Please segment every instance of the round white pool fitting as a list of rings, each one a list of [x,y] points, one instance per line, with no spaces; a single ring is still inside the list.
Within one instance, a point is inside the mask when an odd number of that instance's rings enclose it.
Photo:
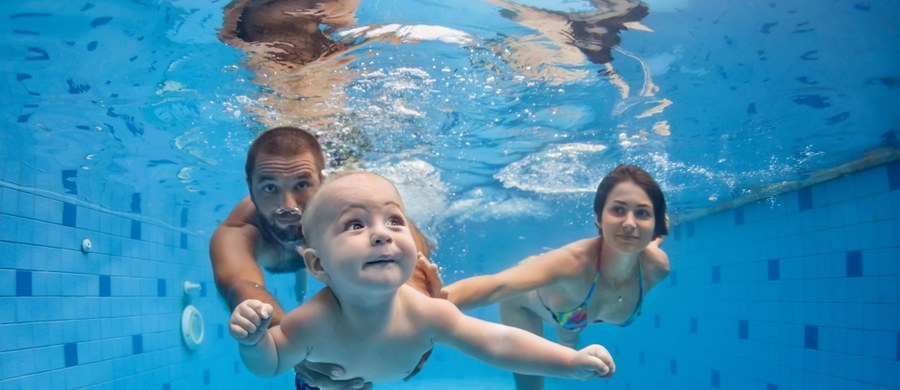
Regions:
[[[182,331],[183,337],[186,347],[190,350],[195,350],[202,342],[204,337],[205,331],[204,323],[202,315],[196,307],[192,305],[187,305],[183,311],[182,320]]]

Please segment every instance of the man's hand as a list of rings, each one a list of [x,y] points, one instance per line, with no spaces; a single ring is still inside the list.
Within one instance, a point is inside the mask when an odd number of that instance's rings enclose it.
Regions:
[[[343,368],[337,365],[325,363],[315,363],[304,360],[304,361],[295,366],[295,371],[298,376],[302,378],[305,383],[313,387],[342,390],[359,389],[368,390],[372,388],[371,382],[366,382],[361,378],[355,378],[347,380],[335,380],[333,377],[343,376],[344,372]]]
[[[249,299],[240,303],[235,309],[231,317],[229,329],[232,336],[239,342],[245,345],[252,346],[257,344],[261,338],[267,334],[269,322],[272,320],[273,307],[261,301],[253,299]]]
[[[448,295],[447,291],[442,291],[443,285],[442,279],[439,273],[438,266],[430,261],[420,252],[417,256],[416,266],[410,278],[406,283],[417,290],[431,297],[446,299]]]

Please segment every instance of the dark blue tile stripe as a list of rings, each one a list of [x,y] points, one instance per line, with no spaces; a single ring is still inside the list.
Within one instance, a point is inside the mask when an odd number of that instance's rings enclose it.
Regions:
[[[187,227],[188,221],[189,209],[185,207],[183,207],[181,212],[180,225],[182,227]]]
[[[670,281],[670,285],[673,286],[677,286],[677,272],[675,271],[671,271],[668,278]]]
[[[694,237],[694,223],[692,222],[688,222],[686,225],[686,230],[687,238],[691,238]]]
[[[99,275],[99,296],[103,297],[107,297],[111,296],[111,277],[108,275]]]
[[[658,315],[654,315],[654,328],[658,328],[657,329],[661,327],[661,319],[660,315],[656,314]]]
[[[139,193],[135,193],[132,195],[131,210],[132,212],[139,213],[141,212],[141,194]]]
[[[720,267],[718,266],[712,266],[711,269],[711,282],[714,284],[718,284],[720,281]]]
[[[774,384],[767,384],[767,390],[778,390],[778,386]]]
[[[698,321],[697,317],[691,317],[690,320],[690,324],[689,329],[690,333],[692,333],[696,334],[698,331]]]
[[[76,227],[77,209],[75,205],[70,203],[64,202],[63,204],[62,225],[70,227]]]
[[[745,221],[744,220],[744,210],[742,209],[735,209],[734,212],[734,218],[735,224],[736,226],[740,226],[744,225]]]
[[[806,325],[804,333],[804,344],[805,348],[812,349],[818,349],[818,326]]]
[[[188,238],[187,234],[183,233],[180,233],[180,248],[183,249],[188,249]]]
[[[711,386],[715,388],[719,388],[720,386],[720,371],[715,369],[713,369],[711,373]]]
[[[888,180],[890,190],[895,190],[900,189],[900,161],[895,161],[887,166]]]
[[[208,369],[203,371],[203,384],[206,386],[210,385],[210,369],[209,371]]]
[[[24,270],[16,270],[16,296],[32,296],[32,272]]]
[[[139,354],[143,353],[143,338],[141,334],[137,334],[132,336],[132,340],[133,354]]]
[[[670,373],[673,375],[677,375],[678,371],[678,367],[677,360],[674,360],[674,359],[670,361]]]
[[[773,259],[768,261],[768,281],[776,281],[780,279],[780,261],[777,259]]]
[[[859,277],[863,276],[862,252],[858,250],[848,251],[845,256],[846,262],[846,272],[848,277]]]
[[[131,233],[130,237],[133,239],[138,240],[142,239],[141,238],[142,231],[141,226],[141,222],[136,220],[132,220],[131,223]]]
[[[739,320],[738,323],[738,337],[741,339],[748,339],[749,328],[749,324],[748,320]]]
[[[78,365],[77,344],[75,343],[65,343],[64,346],[64,359],[66,367],[70,367]]]
[[[202,297],[206,297],[207,295],[207,286],[206,282],[199,282],[200,286],[201,286],[199,296]]]
[[[798,193],[798,205],[800,211],[807,210],[812,208],[812,192],[811,187],[807,187],[799,190]]]
[[[166,295],[166,280],[164,279],[158,279],[157,288],[157,293],[158,297],[165,297]]]

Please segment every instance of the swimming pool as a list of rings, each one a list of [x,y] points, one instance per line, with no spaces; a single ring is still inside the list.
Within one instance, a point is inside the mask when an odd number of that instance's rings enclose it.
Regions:
[[[897,261],[900,257],[900,165],[897,161],[898,6],[886,1],[721,2],[710,0],[648,1],[649,13],[620,32],[610,71],[604,64],[572,61],[567,50],[525,21],[511,17],[510,3],[471,0],[460,3],[373,1],[359,5],[357,26],[392,26],[382,36],[345,35],[353,45],[324,70],[325,83],[344,82],[323,97],[328,119],[320,128],[337,161],[357,162],[397,180],[415,220],[439,243],[435,256],[447,281],[502,269],[529,255],[593,233],[590,199],[597,180],[619,161],[642,165],[663,184],[675,226],[665,246],[672,260],[672,274],[647,301],[641,318],[630,328],[591,326],[582,337],[608,346],[620,371],[606,382],[548,382],[550,388],[900,388],[900,320]],[[249,141],[268,124],[313,124],[288,93],[292,80],[248,67],[245,53],[216,39],[226,1],[159,1],[61,3],[45,2],[4,3],[2,42],[4,131],[0,135],[0,388],[290,388],[290,378],[259,379],[246,372],[226,331],[228,312],[214,288],[206,249],[211,231],[246,192],[241,169]],[[379,388],[512,388],[511,376],[442,347],[413,381]],[[192,351],[182,339],[182,313],[187,304],[197,308],[204,318],[204,340]],[[562,14],[588,10],[589,1],[527,0],[522,3]],[[291,279],[273,275],[279,300],[290,303]],[[496,307],[472,311],[472,315],[497,320]],[[599,2],[610,14],[628,2]]]

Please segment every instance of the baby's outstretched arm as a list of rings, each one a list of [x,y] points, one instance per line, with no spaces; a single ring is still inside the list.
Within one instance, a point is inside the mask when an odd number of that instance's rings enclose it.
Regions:
[[[444,325],[438,324],[439,330],[435,341],[443,342],[492,365],[515,372],[530,375],[550,376],[583,380],[596,377],[607,378],[615,372],[615,366],[609,352],[601,345],[591,345],[579,351],[560,345],[521,329],[485,321],[464,315],[451,305],[447,307],[444,301],[435,301],[436,318],[446,321]]]
[[[278,367],[278,358],[274,340],[268,328],[269,323],[272,319],[273,307],[261,301],[253,299],[248,299],[240,303],[235,309],[231,317],[229,328],[231,334],[240,344],[240,353],[243,361],[250,371],[258,375],[274,375]]]

